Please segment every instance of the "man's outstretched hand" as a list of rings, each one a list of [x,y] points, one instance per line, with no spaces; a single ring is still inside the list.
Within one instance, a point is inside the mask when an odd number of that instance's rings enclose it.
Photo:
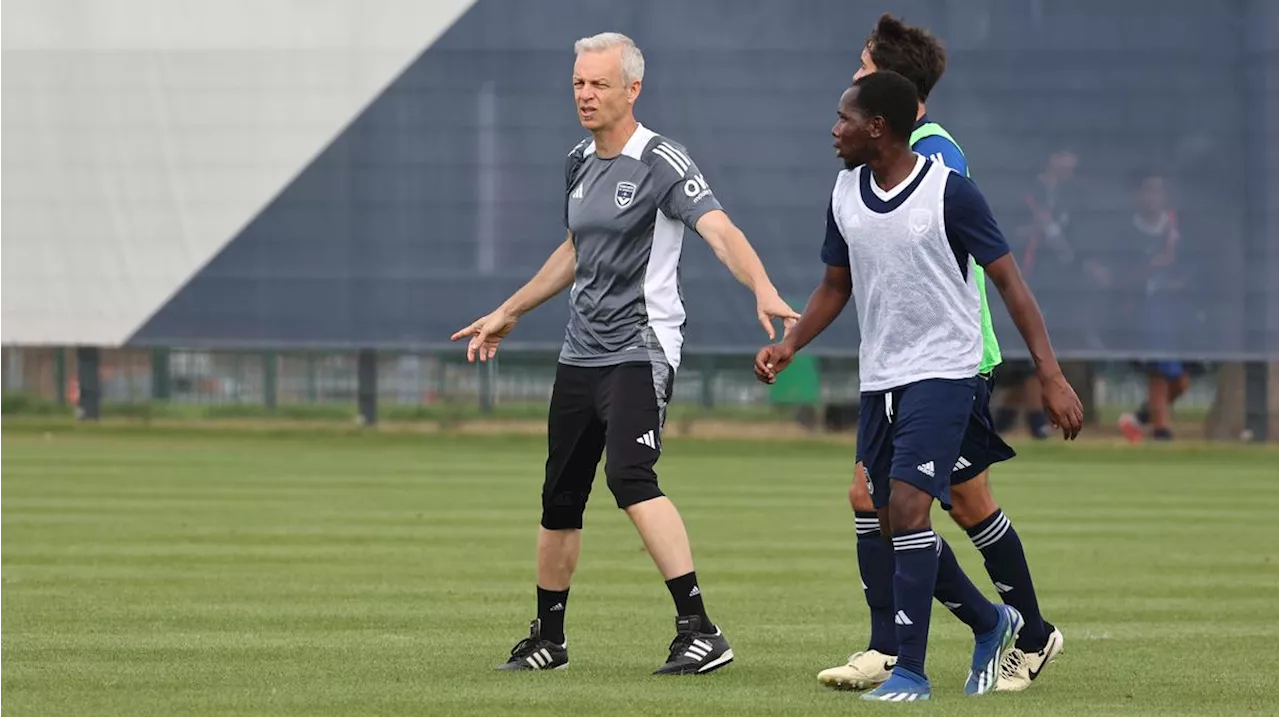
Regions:
[[[784,335],[789,332],[801,315],[790,307],[780,296],[776,290],[771,289],[757,293],[757,311],[758,319],[765,330],[770,340],[775,340],[776,332],[771,320],[776,318],[783,320]]]
[[[518,317],[500,308],[470,324],[452,335],[451,340],[456,341],[465,337],[471,337],[466,350],[468,362],[474,362],[478,355],[479,361],[486,361],[496,354],[500,342],[516,325]]]

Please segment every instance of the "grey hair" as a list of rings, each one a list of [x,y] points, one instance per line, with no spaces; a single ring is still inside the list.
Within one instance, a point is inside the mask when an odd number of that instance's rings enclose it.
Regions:
[[[622,80],[627,85],[633,81],[643,81],[645,67],[645,63],[643,55],[632,39],[620,33],[612,32],[604,32],[596,35],[577,40],[574,45],[575,54],[579,55],[585,52],[599,52],[617,47],[621,47],[622,59]]]

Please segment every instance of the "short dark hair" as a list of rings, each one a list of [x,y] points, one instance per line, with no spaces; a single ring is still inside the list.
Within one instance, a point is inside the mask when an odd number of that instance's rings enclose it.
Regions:
[[[926,29],[907,25],[901,20],[885,12],[879,19],[875,28],[866,40],[866,46],[877,69],[893,71],[904,76],[913,83],[921,101],[926,101],[932,89],[946,71],[946,51],[941,42]]]
[[[903,75],[890,71],[878,71],[860,78],[852,84],[858,89],[855,104],[867,117],[880,116],[884,117],[890,130],[895,137],[905,141],[909,138],[916,121],[918,105],[918,96],[914,85]]]

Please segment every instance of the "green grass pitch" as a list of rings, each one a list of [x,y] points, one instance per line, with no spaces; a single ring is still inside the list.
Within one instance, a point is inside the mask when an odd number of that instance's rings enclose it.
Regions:
[[[499,674],[491,669],[525,633],[534,608],[534,544],[544,443],[534,437],[449,437],[64,429],[51,436],[12,425],[3,437],[3,698],[10,715],[691,715],[944,713],[948,715],[1223,715],[1277,713],[1277,456],[1275,448],[1116,447],[1093,445],[1019,445],[1023,455],[995,472],[996,493],[1025,541],[1045,612],[1066,634],[1066,652],[1027,693],[971,699],[961,693],[972,639],[944,609],[935,609],[928,662],[935,701],[919,705],[876,705],[822,689],[814,676],[865,643],[866,621],[845,494],[852,468],[852,447],[833,443],[670,441],[659,467],[664,487],[686,516],[709,612],[730,637],[738,659],[720,672],[696,678],[653,678],[673,632],[673,606],[655,569],[600,479],[587,517],[582,558],[568,608],[570,669],[556,673]],[[994,595],[977,552],[940,512],[934,518],[976,582]]]

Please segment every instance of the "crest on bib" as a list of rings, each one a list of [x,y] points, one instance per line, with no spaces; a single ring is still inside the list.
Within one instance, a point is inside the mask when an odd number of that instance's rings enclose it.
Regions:
[[[919,236],[924,235],[931,228],[933,221],[933,212],[927,209],[921,208],[915,208],[910,211],[909,218],[909,228],[913,235]]]
[[[634,199],[637,188],[636,184],[626,181],[621,181],[617,183],[615,190],[615,203],[620,208],[625,208],[631,204]]]

